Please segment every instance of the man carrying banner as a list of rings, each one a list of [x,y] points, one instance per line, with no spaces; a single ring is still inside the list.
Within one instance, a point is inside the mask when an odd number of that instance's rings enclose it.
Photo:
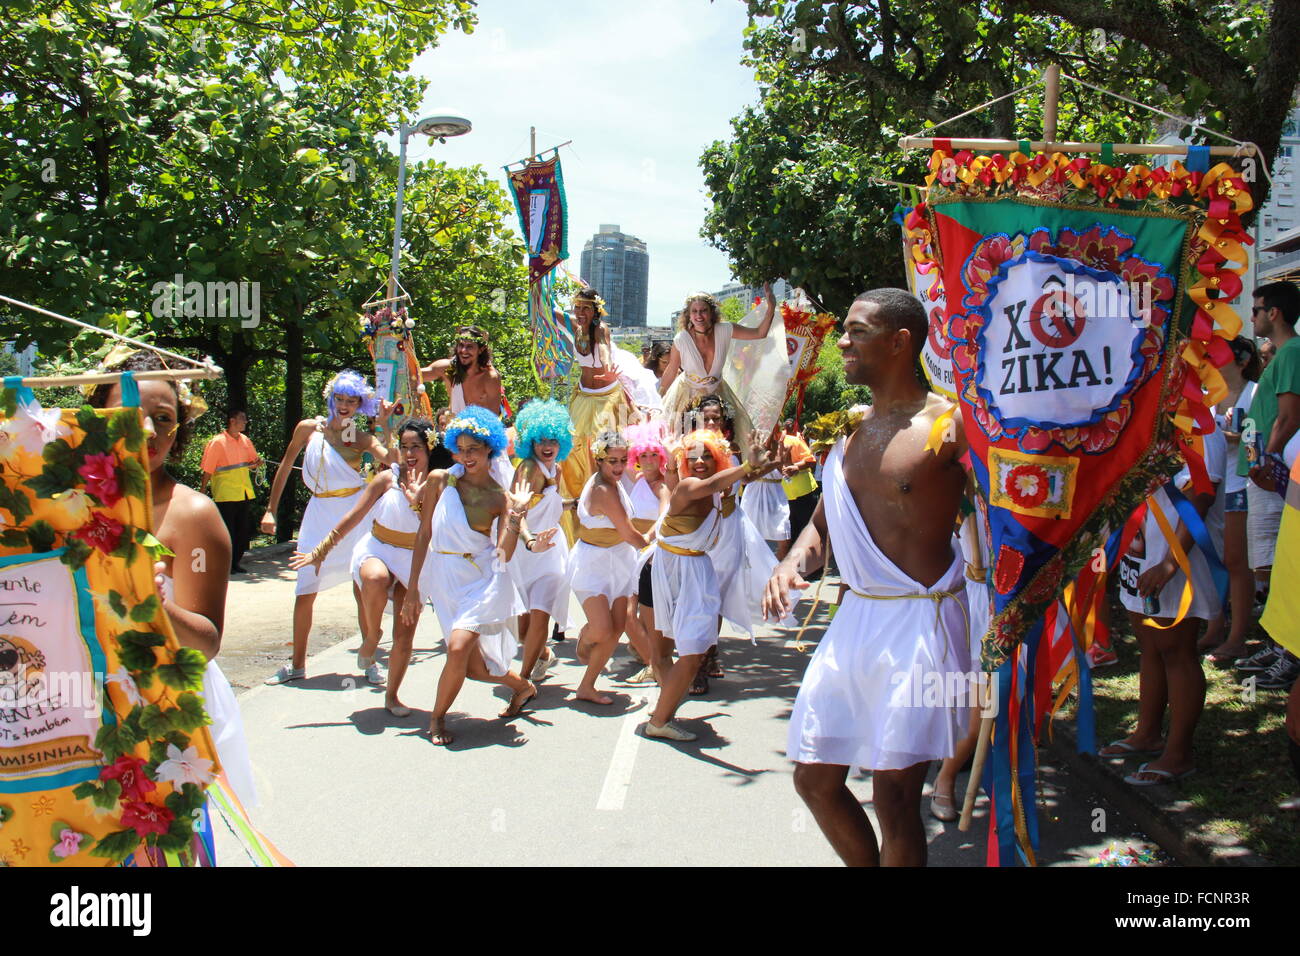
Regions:
[[[470,405],[482,406],[500,415],[504,405],[504,392],[500,376],[493,365],[489,337],[487,332],[475,326],[462,326],[457,329],[451,358],[437,360],[421,370],[421,380],[426,383],[444,381],[449,392],[449,403],[452,414],[458,414]]]
[[[848,382],[871,387],[873,406],[848,415],[824,468],[822,498],[810,523],[770,579],[764,601],[765,617],[784,616],[792,606],[787,592],[809,586],[800,574],[824,563],[828,539],[847,590],[844,601],[809,664],[791,716],[787,754],[796,761],[795,786],[835,850],[847,865],[924,865],[928,853],[920,803],[929,761],[953,755],[970,702],[956,699],[965,683],[952,679],[970,669],[963,562],[952,533],[966,481],[960,463],[964,450],[963,432],[949,402],[928,391],[913,372],[926,334],[927,318],[918,300],[900,289],[877,289],[859,296],[848,313],[840,343]],[[853,766],[872,769],[873,802],[883,831],[879,844],[861,804],[845,784]]]

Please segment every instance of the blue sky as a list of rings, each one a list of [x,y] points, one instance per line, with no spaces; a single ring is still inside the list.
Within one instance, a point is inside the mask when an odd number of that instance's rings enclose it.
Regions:
[[[501,167],[527,154],[529,126],[537,126],[538,150],[572,139],[574,144],[561,151],[569,209],[571,272],[578,274],[581,247],[601,223],[616,223],[648,244],[650,259],[648,322],[665,325],[689,291],[718,289],[731,277],[726,259],[698,236],[707,205],[698,156],[711,141],[728,137],[730,118],[758,98],[751,72],[739,65],[746,8],[739,0],[650,0],[646,2],[563,0],[549,4],[519,0],[483,0],[478,7],[479,23],[473,35],[452,34],[415,61],[412,72],[430,81],[420,115],[450,107],[471,118],[473,133],[438,144],[413,138],[407,157],[432,155],[456,165],[481,164],[505,182]]]

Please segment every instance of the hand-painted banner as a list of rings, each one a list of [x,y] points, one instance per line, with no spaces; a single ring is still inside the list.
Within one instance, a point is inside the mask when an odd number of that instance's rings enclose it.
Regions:
[[[521,169],[509,173],[510,186],[527,246],[529,269],[529,318],[533,341],[533,362],[535,374],[540,381],[553,381],[567,376],[574,361],[573,334],[566,314],[556,307],[553,269],[567,257],[567,211],[559,154],[544,162],[529,162]]]
[[[362,316],[362,336],[374,361],[376,393],[381,400],[395,404],[390,433],[386,438],[393,444],[405,422],[413,418],[433,419],[432,407],[421,380],[420,367],[412,333],[415,323],[404,304],[391,304]]]
[[[948,315],[945,308],[943,289],[936,269],[931,269],[928,275],[921,274],[908,248],[909,243],[905,243],[905,265],[910,291],[921,301],[928,318],[928,335],[922,350],[921,359],[922,368],[933,389],[951,400],[956,401],[956,395],[951,360],[951,343],[948,337]]]

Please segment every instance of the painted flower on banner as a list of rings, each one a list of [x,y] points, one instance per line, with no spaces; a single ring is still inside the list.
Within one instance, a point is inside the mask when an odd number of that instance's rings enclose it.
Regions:
[[[1018,257],[1024,253],[1026,240],[1024,234],[1018,234],[1014,237],[999,235],[990,236],[976,246],[965,266],[962,279],[968,290],[967,301],[977,296],[981,299],[988,296],[988,281],[997,274],[1002,264]]]
[[[85,490],[106,506],[111,507],[121,500],[122,496],[119,479],[116,458],[110,454],[87,454],[82,465],[77,470],[79,475],[83,478]]]
[[[52,524],[60,531],[71,531],[87,523],[91,518],[91,510],[93,503],[85,491],[78,489],[71,489],[51,495]]]
[[[51,861],[61,861],[78,854],[87,835],[76,830],[62,822],[55,824],[52,834],[56,841],[50,852]]]
[[[146,702],[141,694],[135,681],[123,667],[119,666],[117,670],[106,675],[106,682],[117,685],[122,691],[131,707],[144,706]],[[105,603],[104,607],[109,607]]]
[[[1036,465],[1024,464],[1013,467],[1008,471],[1004,486],[1005,493],[1018,505],[1027,508],[1035,508],[1047,499],[1050,489],[1050,480],[1046,470]]]
[[[117,758],[114,763],[103,768],[100,773],[100,780],[116,779],[121,787],[123,801],[142,801],[146,794],[156,789],[156,785],[153,780],[149,779],[144,770],[145,761],[133,756],[125,754]]]
[[[211,769],[213,762],[199,756],[197,747],[192,746],[182,751],[175,745],[169,743],[167,747],[167,759],[159,763],[154,775],[158,781],[172,783],[178,788],[187,782],[205,787],[215,776]]]
[[[14,417],[0,424],[0,458],[7,460],[19,450],[38,457],[46,444],[71,435],[71,429],[62,422],[62,408],[43,409],[37,401],[27,402],[19,402]]]
[[[169,809],[141,800],[136,800],[127,803],[121,818],[122,826],[134,829],[139,837],[144,838],[151,834],[163,835],[167,833],[175,816]]]
[[[1094,226],[1082,233],[1069,228],[1062,228],[1054,240],[1048,229],[1035,229],[1029,238],[1029,248],[1036,252],[1077,261],[1089,267],[1115,273],[1120,272],[1123,259],[1135,245],[1135,239],[1121,233],[1112,227]]]
[[[110,554],[119,547],[126,527],[115,519],[96,512],[89,523],[84,525],[69,536],[82,541],[105,554]]]

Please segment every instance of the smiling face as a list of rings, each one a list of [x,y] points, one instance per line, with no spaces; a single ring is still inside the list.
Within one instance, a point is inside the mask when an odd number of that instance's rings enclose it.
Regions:
[[[586,300],[578,299],[573,303],[573,313],[576,320],[581,324],[586,325],[596,318],[597,312],[596,306],[591,302]]]
[[[149,464],[151,473],[161,469],[172,451],[181,422],[179,415],[177,395],[171,384],[165,381],[146,380],[137,382],[140,396],[140,407],[146,417],[146,431],[151,429],[153,433],[148,439]],[[121,385],[114,385],[108,394],[104,407],[121,407]]]
[[[605,458],[600,459],[597,463],[600,474],[607,482],[614,483],[620,480],[626,468],[628,461],[628,449],[624,447],[612,447],[607,450]]]
[[[419,432],[413,429],[408,429],[402,432],[399,442],[399,449],[403,466],[409,471],[423,472],[428,470],[429,451],[425,442],[420,436]]]
[[[858,385],[869,384],[878,377],[878,371],[894,351],[895,346],[908,344],[895,342],[895,336],[904,336],[905,330],[894,330],[879,317],[879,305],[868,301],[856,301],[851,307],[843,325],[843,333],[836,344],[843,358],[846,380],[851,384]]]
[[[702,300],[693,300],[689,303],[687,317],[689,330],[701,334],[706,334],[711,330],[714,324],[714,318],[712,310],[709,304]]]
[[[642,453],[638,458],[637,463],[641,472],[647,479],[652,481],[660,479],[660,459],[658,454],[652,451]]]
[[[551,438],[539,438],[534,440],[532,446],[534,459],[549,466],[554,463],[559,450],[559,441]]]
[[[476,364],[482,347],[477,343],[468,339],[458,339],[454,346],[454,351],[457,361],[463,366],[468,368]]]
[[[467,434],[462,433],[457,438],[457,447],[454,456],[456,461],[463,466],[467,475],[473,475],[487,470],[490,457],[490,452],[486,443],[478,440]]]
[[[696,442],[689,445],[685,451],[686,470],[691,477],[706,479],[712,476],[715,472],[715,461],[708,448],[704,444]]]
[[[716,432],[720,435],[724,435],[724,418],[722,409],[718,406],[711,404],[702,408],[700,414],[701,428]]]
[[[333,396],[334,404],[336,411],[336,417],[339,419],[349,419],[355,416],[361,404],[361,398],[358,396],[342,394],[336,392]]]

